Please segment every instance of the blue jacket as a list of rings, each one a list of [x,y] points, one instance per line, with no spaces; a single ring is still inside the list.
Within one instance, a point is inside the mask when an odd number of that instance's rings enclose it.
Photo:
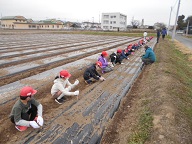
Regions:
[[[167,30],[165,29],[163,29],[161,33],[163,35],[167,35]]]
[[[156,57],[155,54],[151,48],[150,47],[146,49],[145,53],[146,54],[142,56],[142,58],[147,59],[149,59],[154,62],[156,61]]]
[[[127,57],[124,52],[126,51],[124,50],[123,49],[120,57],[121,60],[126,59],[127,59]]]

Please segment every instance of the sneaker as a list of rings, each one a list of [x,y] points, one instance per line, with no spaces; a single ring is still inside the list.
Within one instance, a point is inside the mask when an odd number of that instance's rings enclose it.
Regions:
[[[123,65],[125,63],[120,63]]]
[[[60,98],[64,101],[66,101],[66,98],[64,97]]]
[[[25,126],[21,126],[15,125],[15,127],[18,131],[22,131],[21,132],[26,130],[28,128]]]
[[[63,104],[64,102],[64,100],[62,99],[57,99],[56,97],[55,102],[57,102],[59,104]]]

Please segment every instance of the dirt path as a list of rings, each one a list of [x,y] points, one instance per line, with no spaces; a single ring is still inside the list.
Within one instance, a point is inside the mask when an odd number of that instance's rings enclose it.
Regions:
[[[165,40],[156,45],[155,50],[157,57],[157,62],[154,64],[145,67],[142,73],[132,88],[129,94],[126,96],[121,104],[119,111],[117,112],[111,122],[107,127],[101,143],[104,144],[115,144],[140,143],[169,144],[192,143],[191,119],[190,115],[185,113],[187,112],[182,108],[185,104],[185,108],[191,110],[192,102],[190,97],[190,88],[187,92],[186,86],[187,88],[186,81],[184,84],[182,77],[178,71],[184,71],[187,73],[187,70],[182,65],[187,62],[182,60],[182,64],[177,67],[176,59],[181,59],[174,53],[178,54],[173,45],[169,40]],[[190,78],[192,75],[192,73],[186,74]],[[176,43],[176,48],[178,45]],[[181,67],[183,69],[178,69]],[[181,48],[181,45],[178,46]]]

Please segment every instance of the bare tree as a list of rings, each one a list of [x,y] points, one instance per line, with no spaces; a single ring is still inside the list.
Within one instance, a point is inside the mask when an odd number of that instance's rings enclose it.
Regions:
[[[133,28],[137,28],[140,24],[140,21],[138,20],[133,20],[132,19],[131,24],[133,27]]]
[[[166,27],[166,24],[158,22],[154,24],[154,28],[157,29],[162,29]]]

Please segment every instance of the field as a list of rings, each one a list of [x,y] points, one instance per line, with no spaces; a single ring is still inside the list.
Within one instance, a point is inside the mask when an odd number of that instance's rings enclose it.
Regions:
[[[168,40],[163,41],[161,40],[159,44],[155,46],[155,38],[147,44],[154,48],[157,54],[158,62],[146,67],[142,70],[142,63],[140,57],[144,52],[144,48],[140,49],[130,56],[130,60],[124,60],[125,65],[115,65],[113,72],[102,74],[107,80],[103,82],[96,82],[88,86],[84,82],[82,76],[85,69],[96,61],[101,52],[105,50],[110,54],[119,48],[124,49],[129,43],[138,42],[142,35],[137,33],[124,35],[126,33],[106,33],[101,35],[93,33],[67,32],[63,32],[13,31],[1,31],[0,38],[0,68],[1,66],[0,78],[1,82],[0,99],[1,116],[0,121],[1,126],[0,131],[1,136],[0,143],[53,143],[57,144],[64,143],[103,143],[143,143],[147,141],[151,143],[165,142],[169,143],[191,142],[190,133],[190,121],[179,127],[175,126],[181,123],[185,120],[190,118],[189,114],[173,126],[169,122],[175,119],[174,114],[178,114],[175,110],[175,104],[170,104],[173,97],[168,95],[167,88],[173,90],[181,85],[177,83],[173,83],[176,79],[167,77],[172,71],[163,68],[167,68],[167,60],[172,62],[167,54],[166,48],[172,46],[171,51],[175,47],[170,45]],[[20,88],[26,85],[30,85],[39,91],[34,97],[43,104],[43,115],[45,123],[42,129],[35,130],[31,128],[24,132],[18,132],[10,121],[8,116],[14,103],[18,97]],[[72,76],[70,79],[72,83],[77,79],[81,82],[76,89],[80,90],[80,95],[77,97],[67,97],[67,101],[62,105],[58,105],[51,97],[50,91],[54,78],[61,69],[66,69],[71,72]],[[188,130],[181,134],[177,132],[182,128]],[[170,133],[164,134],[169,131],[164,131],[167,127],[171,128]],[[169,117],[165,124],[161,119]],[[187,76],[191,76],[190,67]],[[190,80],[188,87],[192,86]],[[185,93],[185,91],[179,91],[179,93]],[[176,140],[174,136],[180,137]],[[166,105],[163,104],[167,100]],[[152,99],[156,100],[153,103]],[[173,137],[172,140],[169,136]]]

